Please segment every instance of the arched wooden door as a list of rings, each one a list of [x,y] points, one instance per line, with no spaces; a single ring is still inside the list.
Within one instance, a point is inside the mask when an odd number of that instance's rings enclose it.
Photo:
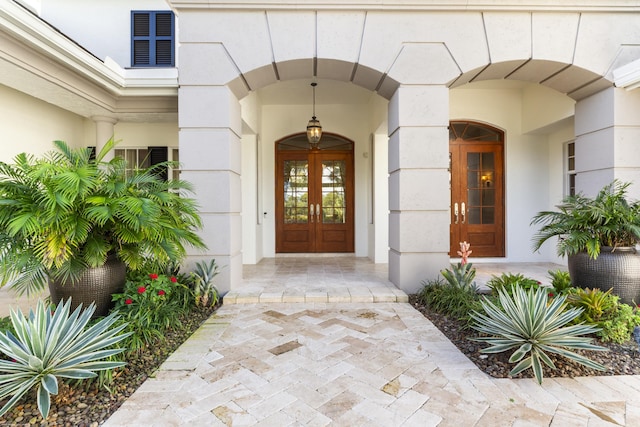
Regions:
[[[354,252],[354,193],[353,142],[335,135],[324,133],[317,149],[309,149],[305,133],[286,138],[276,143],[276,253],[331,252]]]
[[[450,243],[450,256],[456,257],[460,242],[466,241],[471,244],[472,257],[505,257],[504,172],[504,133],[498,129],[483,124],[464,121],[455,121],[450,123],[449,132],[450,160],[451,210]]]

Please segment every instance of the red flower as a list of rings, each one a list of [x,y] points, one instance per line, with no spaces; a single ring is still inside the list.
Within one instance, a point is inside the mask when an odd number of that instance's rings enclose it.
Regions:
[[[146,290],[146,287],[142,286],[140,287],[138,287],[137,291],[139,294],[143,294]]]
[[[149,277],[153,280],[157,279],[158,278],[158,274],[152,273],[148,275],[150,276]]]
[[[554,293],[550,292],[548,293],[548,297],[553,298],[554,297]]]
[[[129,298],[125,300],[125,304],[128,305],[132,304],[133,302],[133,300]]]
[[[158,295],[163,296],[161,295],[165,295],[165,291],[163,290],[159,290],[158,293]]]
[[[170,279],[171,282],[173,283],[177,283],[177,281],[178,281],[176,277],[172,276]]]

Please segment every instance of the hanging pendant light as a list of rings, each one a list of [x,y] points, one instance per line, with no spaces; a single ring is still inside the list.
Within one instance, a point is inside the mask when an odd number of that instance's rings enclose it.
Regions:
[[[313,89],[313,114],[311,119],[308,123],[306,130],[307,138],[312,149],[317,148],[319,142],[322,134],[322,128],[320,124],[315,115],[315,88],[318,84],[314,81],[311,85]]]

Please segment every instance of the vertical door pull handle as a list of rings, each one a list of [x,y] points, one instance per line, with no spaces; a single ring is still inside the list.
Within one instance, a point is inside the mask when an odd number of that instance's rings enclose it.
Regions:
[[[310,213],[311,221],[313,224],[314,220],[314,205],[312,204],[310,204]]]
[[[320,212],[320,205],[318,204],[316,204],[316,219],[319,224],[320,220],[320,216],[319,218]]]
[[[464,201],[463,203],[462,201],[461,206],[462,220],[462,224],[464,224],[466,219],[466,209]]]
[[[458,208],[458,204],[457,201],[454,205],[454,223],[457,224],[458,224],[458,217],[459,213]]]

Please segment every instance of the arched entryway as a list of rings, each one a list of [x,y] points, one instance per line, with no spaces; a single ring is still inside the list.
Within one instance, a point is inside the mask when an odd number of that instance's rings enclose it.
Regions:
[[[504,170],[504,133],[500,130],[484,124],[467,121],[451,121],[449,129],[451,208],[450,243],[450,256],[455,257],[459,248],[459,243],[465,241],[471,244],[474,257],[505,257]]]
[[[276,253],[337,252],[354,252],[354,191],[353,142],[338,135],[324,134],[317,147],[310,148],[305,134],[297,134],[277,141],[275,145],[276,155]]]

